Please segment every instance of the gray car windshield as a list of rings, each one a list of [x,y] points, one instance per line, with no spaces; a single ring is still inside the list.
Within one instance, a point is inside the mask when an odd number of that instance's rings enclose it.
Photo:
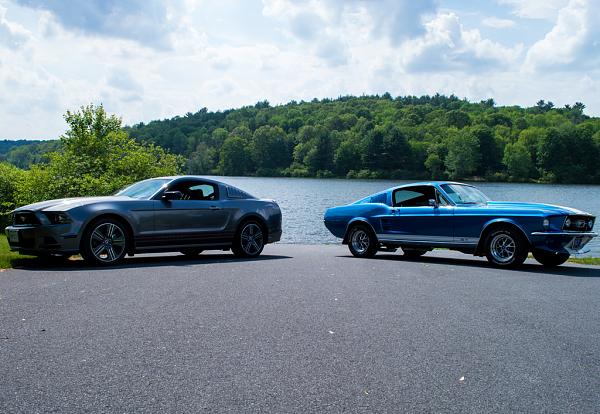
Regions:
[[[138,199],[148,199],[158,191],[166,184],[172,180],[170,179],[152,179],[135,183],[115,194],[121,196],[126,196]]]
[[[441,187],[455,204],[485,204],[490,199],[476,188],[471,186],[466,185],[454,184],[443,184]]]

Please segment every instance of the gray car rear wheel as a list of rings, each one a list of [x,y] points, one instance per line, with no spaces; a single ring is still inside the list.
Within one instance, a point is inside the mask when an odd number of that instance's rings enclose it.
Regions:
[[[91,264],[101,266],[107,266],[115,264],[122,260],[127,253],[128,243],[128,237],[125,225],[120,221],[110,218],[104,218],[94,222],[86,228],[82,238],[81,254],[85,261]]]
[[[232,252],[239,257],[256,257],[260,255],[264,247],[266,239],[266,235],[261,224],[254,220],[243,222],[236,233],[232,247]]]

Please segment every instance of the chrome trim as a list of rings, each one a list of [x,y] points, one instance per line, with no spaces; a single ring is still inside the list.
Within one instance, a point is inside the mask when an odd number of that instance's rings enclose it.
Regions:
[[[532,232],[531,235],[534,236],[553,236],[551,235],[560,236],[589,236],[594,237],[598,236],[598,234],[593,232]]]
[[[378,240],[382,242],[418,243],[443,244],[477,245],[479,240],[478,238],[470,238],[462,237],[457,239],[453,237],[445,236],[410,235],[392,234],[376,234]]]
[[[402,239],[403,240],[427,241],[446,242],[450,242],[454,241],[454,238],[449,236],[436,236],[420,235],[398,234],[377,234],[378,239],[387,241],[388,240]]]

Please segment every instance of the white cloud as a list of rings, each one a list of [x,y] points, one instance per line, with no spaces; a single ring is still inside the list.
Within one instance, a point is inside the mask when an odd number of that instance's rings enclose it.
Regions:
[[[55,1],[33,0],[15,0],[22,6],[45,10],[51,13],[58,23],[68,30],[72,30],[89,35],[101,35],[133,40],[150,47],[161,48],[171,48],[171,43],[170,35],[175,29],[173,22],[169,20],[168,9],[161,0],[65,0]]]
[[[31,36],[31,33],[19,24],[6,20],[6,11],[8,10],[0,5],[0,45],[3,45],[10,49],[18,49],[25,45]]]
[[[522,18],[554,20],[559,10],[567,4],[569,0],[498,0],[499,3],[511,6],[515,15]]]
[[[414,1],[370,0],[250,0],[238,3],[218,0],[168,0],[159,8],[157,28],[150,30],[145,22],[125,29],[120,22],[92,21],[89,27],[74,15],[58,18],[58,12],[19,4],[38,4],[38,0],[0,0],[8,8],[0,10],[0,26],[11,27],[11,33],[27,33],[18,47],[9,48],[0,39],[0,138],[57,138],[64,129],[63,113],[88,103],[103,103],[108,111],[122,116],[127,125],[180,115],[206,107],[215,111],[247,105],[266,99],[275,104],[295,100],[389,92],[394,95],[453,94],[475,100],[492,97],[499,103],[529,105],[542,98],[560,105],[581,101],[588,105],[587,113],[600,113],[597,95],[600,90],[597,33],[593,23],[598,20],[596,1],[574,0],[556,16],[553,30],[547,21],[532,22],[516,16],[510,20],[495,14],[497,0],[488,0],[475,15],[489,18],[479,22],[468,16],[472,10],[448,9],[448,0]],[[130,17],[142,13],[144,22],[152,20],[151,6],[129,11]],[[98,0],[75,7],[115,7],[115,0],[99,6]],[[519,37],[524,24],[534,41]],[[488,27],[508,27],[511,20],[515,24],[508,30],[483,30]],[[98,16],[85,8],[81,16]],[[509,0],[516,11],[517,0]],[[54,2],[53,8],[65,7]],[[125,4],[142,4],[137,0]]]
[[[524,66],[526,70],[531,71],[544,68],[570,68],[574,66],[578,68],[597,66],[600,62],[600,29],[598,25],[600,18],[600,4],[592,0],[570,0],[567,6],[561,9],[554,27],[543,39],[535,43],[528,51]]]
[[[402,60],[407,69],[413,71],[433,71],[464,70],[468,71],[481,70],[491,65],[496,69],[507,66],[515,62],[522,52],[523,45],[519,44],[511,48],[506,47],[487,39],[482,38],[478,29],[468,30],[462,25],[458,16],[454,12],[440,14],[425,24],[426,32],[424,36],[405,42],[402,46]]]
[[[487,17],[482,20],[482,24],[485,26],[497,29],[509,28],[515,26],[515,22],[513,20],[507,19],[503,19],[495,17]]]

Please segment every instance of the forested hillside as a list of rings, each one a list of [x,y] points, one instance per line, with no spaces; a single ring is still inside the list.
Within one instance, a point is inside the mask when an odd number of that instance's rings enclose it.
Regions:
[[[195,174],[262,175],[417,179],[422,178],[475,179],[579,183],[600,182],[600,119],[585,116],[583,103],[557,108],[550,102],[539,101],[534,107],[496,107],[493,100],[472,103],[452,96],[392,97],[386,94],[381,96],[344,97],[272,106],[267,102],[224,112],[210,112],[205,109],[179,117],[126,128],[132,137],[138,140],[153,143],[187,158],[187,172]]]
[[[453,96],[393,97],[386,94],[381,96],[344,97],[272,106],[267,102],[222,112],[210,112],[205,109],[179,117],[126,127],[125,131],[138,142],[154,144],[184,157],[184,172],[198,174],[417,179],[481,179],[499,181],[532,181],[570,183],[600,183],[600,118],[586,116],[581,102],[556,109],[551,102],[540,101],[533,107],[496,107],[493,100],[472,103]],[[22,169],[47,162],[47,152],[60,151],[60,140],[13,147],[2,157]]]

